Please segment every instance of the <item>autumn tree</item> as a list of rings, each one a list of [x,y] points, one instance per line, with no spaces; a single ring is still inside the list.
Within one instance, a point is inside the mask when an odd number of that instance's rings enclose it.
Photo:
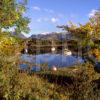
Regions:
[[[90,22],[93,28],[92,35],[94,43],[94,50],[93,48],[92,53],[98,58],[100,58],[100,10],[99,10],[95,12],[94,17],[93,15],[90,19]]]
[[[18,80],[19,80],[19,77],[21,77],[18,71],[19,69],[19,60],[18,58],[20,53],[21,47],[21,40],[15,36],[9,35],[13,33],[13,32],[17,34],[24,33],[28,33],[29,29],[28,25],[29,21],[29,19],[23,15],[25,13],[26,9],[26,0],[0,0],[0,97],[4,97],[8,100],[19,100],[22,92],[24,92],[24,90],[21,90],[20,87],[22,86]],[[15,31],[12,31],[13,30]]]
[[[29,27],[28,28],[29,19],[28,18],[23,16],[23,15],[26,10],[26,0],[22,0],[22,2],[17,2],[20,0],[0,0],[0,32],[3,32],[4,29],[5,31],[9,29],[14,28],[14,30],[16,33],[20,33],[23,32],[28,33]]]
[[[98,12],[95,12],[94,16],[91,17],[88,22],[84,25],[81,24],[77,25],[76,25],[71,22],[70,21],[69,25],[65,25],[58,27],[61,28],[66,31],[67,31],[73,36],[75,36],[73,37],[77,40],[79,49],[80,49],[80,47],[84,48],[88,48],[90,51],[91,48],[96,46],[96,48],[100,49],[100,45],[98,45],[93,41],[98,40],[100,41],[100,11],[96,11]]]

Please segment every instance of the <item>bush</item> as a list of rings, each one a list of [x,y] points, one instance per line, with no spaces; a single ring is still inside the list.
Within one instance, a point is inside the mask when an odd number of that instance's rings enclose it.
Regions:
[[[0,98],[2,98],[8,100],[41,100],[50,100],[52,99],[57,100],[55,99],[60,100],[64,99],[67,100],[64,98],[68,98],[67,93],[66,95],[61,92],[57,92],[61,90],[60,89],[59,87],[53,84],[51,84],[41,78],[40,78],[35,75],[30,75],[26,73],[20,73],[19,70],[20,61],[19,60],[20,54],[19,56],[22,46],[18,43],[21,43],[15,39],[17,38],[11,37],[10,37],[7,35],[2,35],[2,37],[0,41],[3,44],[1,45],[0,46]]]

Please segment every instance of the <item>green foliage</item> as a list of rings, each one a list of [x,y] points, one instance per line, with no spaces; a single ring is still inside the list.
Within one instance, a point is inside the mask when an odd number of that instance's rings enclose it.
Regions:
[[[64,93],[63,98],[60,99],[66,98],[64,99],[67,100],[94,100],[99,100],[100,98],[100,88],[98,88],[98,84],[100,87],[99,81],[100,83],[100,74],[96,73],[94,70],[93,65],[89,64],[91,63],[87,63],[85,64],[73,67],[67,68],[58,69],[56,72],[50,71],[43,72],[39,73],[38,74],[45,79],[46,79],[51,82],[55,84],[58,84],[62,87],[58,89],[56,86],[57,90],[59,90],[61,91],[59,92],[60,94],[62,90]],[[64,96],[67,94],[67,97]],[[60,98],[59,95],[58,98]],[[96,82],[97,81],[99,82]]]
[[[22,40],[14,36],[11,36],[10,33],[13,33],[8,31],[9,29],[13,29],[14,28],[15,33],[19,33],[23,32],[27,33],[29,29],[28,27],[29,19],[25,17],[23,17],[23,15],[26,10],[26,6],[25,1],[27,0],[23,0],[23,2],[19,2],[16,0],[0,0],[0,97],[4,97],[7,100],[19,100],[21,95],[24,97],[25,96],[21,94],[24,92],[23,88],[21,88],[22,86],[21,80],[18,79],[22,76],[19,73],[19,66],[20,62],[18,58],[19,58],[20,52],[21,51],[23,46],[22,45]]]
[[[64,30],[68,31],[77,42],[78,44],[78,48],[79,52],[83,53],[82,52],[82,48],[83,49],[86,51],[85,55],[87,52],[87,57],[88,55],[87,51],[88,52],[90,50],[94,48],[100,49],[100,45],[95,42],[96,41],[100,41],[100,11],[97,11],[93,17],[91,17],[89,21],[84,25],[81,24],[77,25],[76,25],[71,22],[69,23],[70,24],[65,26],[65,25],[58,27],[61,28]],[[87,50],[88,51],[85,50],[86,48]]]
[[[28,33],[29,28],[28,27],[29,19],[25,17],[23,17],[23,14],[26,10],[25,3],[24,4],[25,0],[23,0],[23,3],[16,2],[18,1],[16,0],[1,0],[0,3],[0,32],[2,32],[2,30],[7,29],[14,28],[16,33],[20,33],[23,32]]]
[[[1,54],[0,57],[0,96],[10,100],[18,100],[22,99],[35,100],[58,100],[71,100],[69,99],[75,100],[75,99],[79,100],[83,99],[84,100],[88,100],[93,98],[98,100],[100,90],[99,92],[98,88],[95,86],[96,85],[91,83],[92,81],[97,80],[100,76],[99,74],[95,73],[92,65],[88,64],[73,68],[65,69],[60,69],[56,72],[52,71],[49,72],[49,75],[51,75],[51,77],[48,77],[48,72],[43,71],[43,76],[46,75],[46,80],[34,73],[31,75],[26,74],[28,73],[19,73],[19,65],[20,63],[18,58],[19,56],[20,55],[16,54],[20,52],[20,41],[18,42],[16,38],[13,37],[9,37],[9,35],[2,35],[1,41],[3,41],[2,44],[2,45],[6,45],[7,47],[4,46],[0,54]],[[67,83],[69,78],[72,79],[73,84],[70,83],[70,84]],[[50,83],[47,80],[51,79],[50,78],[54,80],[55,81],[50,81],[54,83]],[[57,85],[59,84],[56,82],[61,82],[61,84]],[[96,88],[96,92],[95,94],[94,88]],[[65,82],[66,80],[66,83],[62,83]],[[46,66],[45,64],[44,67]],[[9,48],[10,46],[10,50]],[[10,39],[11,38],[13,39]],[[7,43],[9,44],[6,44]]]
[[[29,22],[29,18],[23,17],[23,13],[27,10],[26,9],[24,1],[20,3],[16,0],[1,0],[0,3],[0,97],[2,97],[6,99],[7,100],[70,100],[68,99],[76,100],[74,99],[81,100],[99,100],[100,95],[100,91],[95,85],[95,81],[93,84],[93,81],[98,80],[100,76],[100,75],[95,72],[94,72],[93,68],[94,67],[89,64],[83,65],[74,69],[73,68],[60,70],[56,72],[51,72],[48,74],[48,72],[43,71],[43,73],[47,75],[47,73],[50,77],[46,77],[46,80],[39,76],[35,73],[31,75],[30,75],[26,73],[20,73],[19,71],[20,59],[19,61],[20,53],[20,52],[23,46],[23,41],[19,39],[8,34],[11,32],[5,32],[5,33],[1,30],[5,29],[5,31],[7,31],[7,29],[14,28],[16,33],[24,32],[28,33],[28,28],[27,26]],[[78,27],[72,23],[71,24],[69,28],[69,26],[65,27],[64,25],[64,29],[68,29],[66,30],[70,32],[77,38],[77,40],[85,45],[87,44],[85,41],[88,41],[88,46],[89,45],[93,45],[93,41],[90,42],[90,39],[99,37],[100,27],[99,20],[98,22],[99,15],[95,15],[97,16],[93,19],[92,18],[90,22],[85,25],[81,25]],[[68,80],[70,78],[72,82],[68,84]],[[46,66],[48,65],[42,65],[47,71]],[[51,78],[52,80],[50,84],[48,80]],[[48,42],[44,41],[41,43],[45,44]],[[60,84],[56,83],[58,82],[62,83]],[[61,82],[67,82],[67,83],[63,83]],[[93,32],[93,34],[89,33]]]
[[[20,41],[22,40],[18,40],[17,38],[11,36],[7,33],[3,33],[5,34],[0,34],[0,44],[1,42],[0,49],[0,91],[1,89],[0,94],[1,97],[5,97],[8,100],[8,99],[12,100],[16,100],[15,98],[19,97],[18,96],[18,95],[19,87],[18,89],[19,84],[18,80],[19,74],[18,69],[19,71],[19,62],[18,57],[22,48],[21,47],[21,43],[20,45],[18,44],[22,42]]]

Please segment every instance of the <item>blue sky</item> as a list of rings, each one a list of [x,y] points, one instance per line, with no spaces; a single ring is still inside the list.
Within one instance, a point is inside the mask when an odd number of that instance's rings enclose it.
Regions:
[[[81,23],[83,24],[87,22],[89,18],[89,16],[91,16],[95,11],[97,9],[100,7],[100,0],[28,0],[28,6],[27,4],[28,9],[26,13],[26,17],[27,16],[31,19],[31,23],[29,24],[30,30],[30,31],[29,35],[33,34],[37,34],[41,33],[50,32],[60,31],[61,30],[56,27],[58,25],[64,25],[68,23],[68,21],[71,21],[75,23]]]

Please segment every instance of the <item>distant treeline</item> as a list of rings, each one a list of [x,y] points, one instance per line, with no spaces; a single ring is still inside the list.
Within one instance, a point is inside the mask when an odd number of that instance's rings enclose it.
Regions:
[[[25,41],[25,47],[23,51],[21,52],[24,53],[25,53],[25,49],[27,49],[29,54],[45,53],[51,52],[51,48],[54,47],[55,47],[58,52],[64,49],[65,47],[71,50],[72,51],[77,51],[78,47],[77,42],[74,40],[51,40],[53,41],[46,39],[48,40],[40,39],[29,39],[31,40],[27,40],[27,44]]]

